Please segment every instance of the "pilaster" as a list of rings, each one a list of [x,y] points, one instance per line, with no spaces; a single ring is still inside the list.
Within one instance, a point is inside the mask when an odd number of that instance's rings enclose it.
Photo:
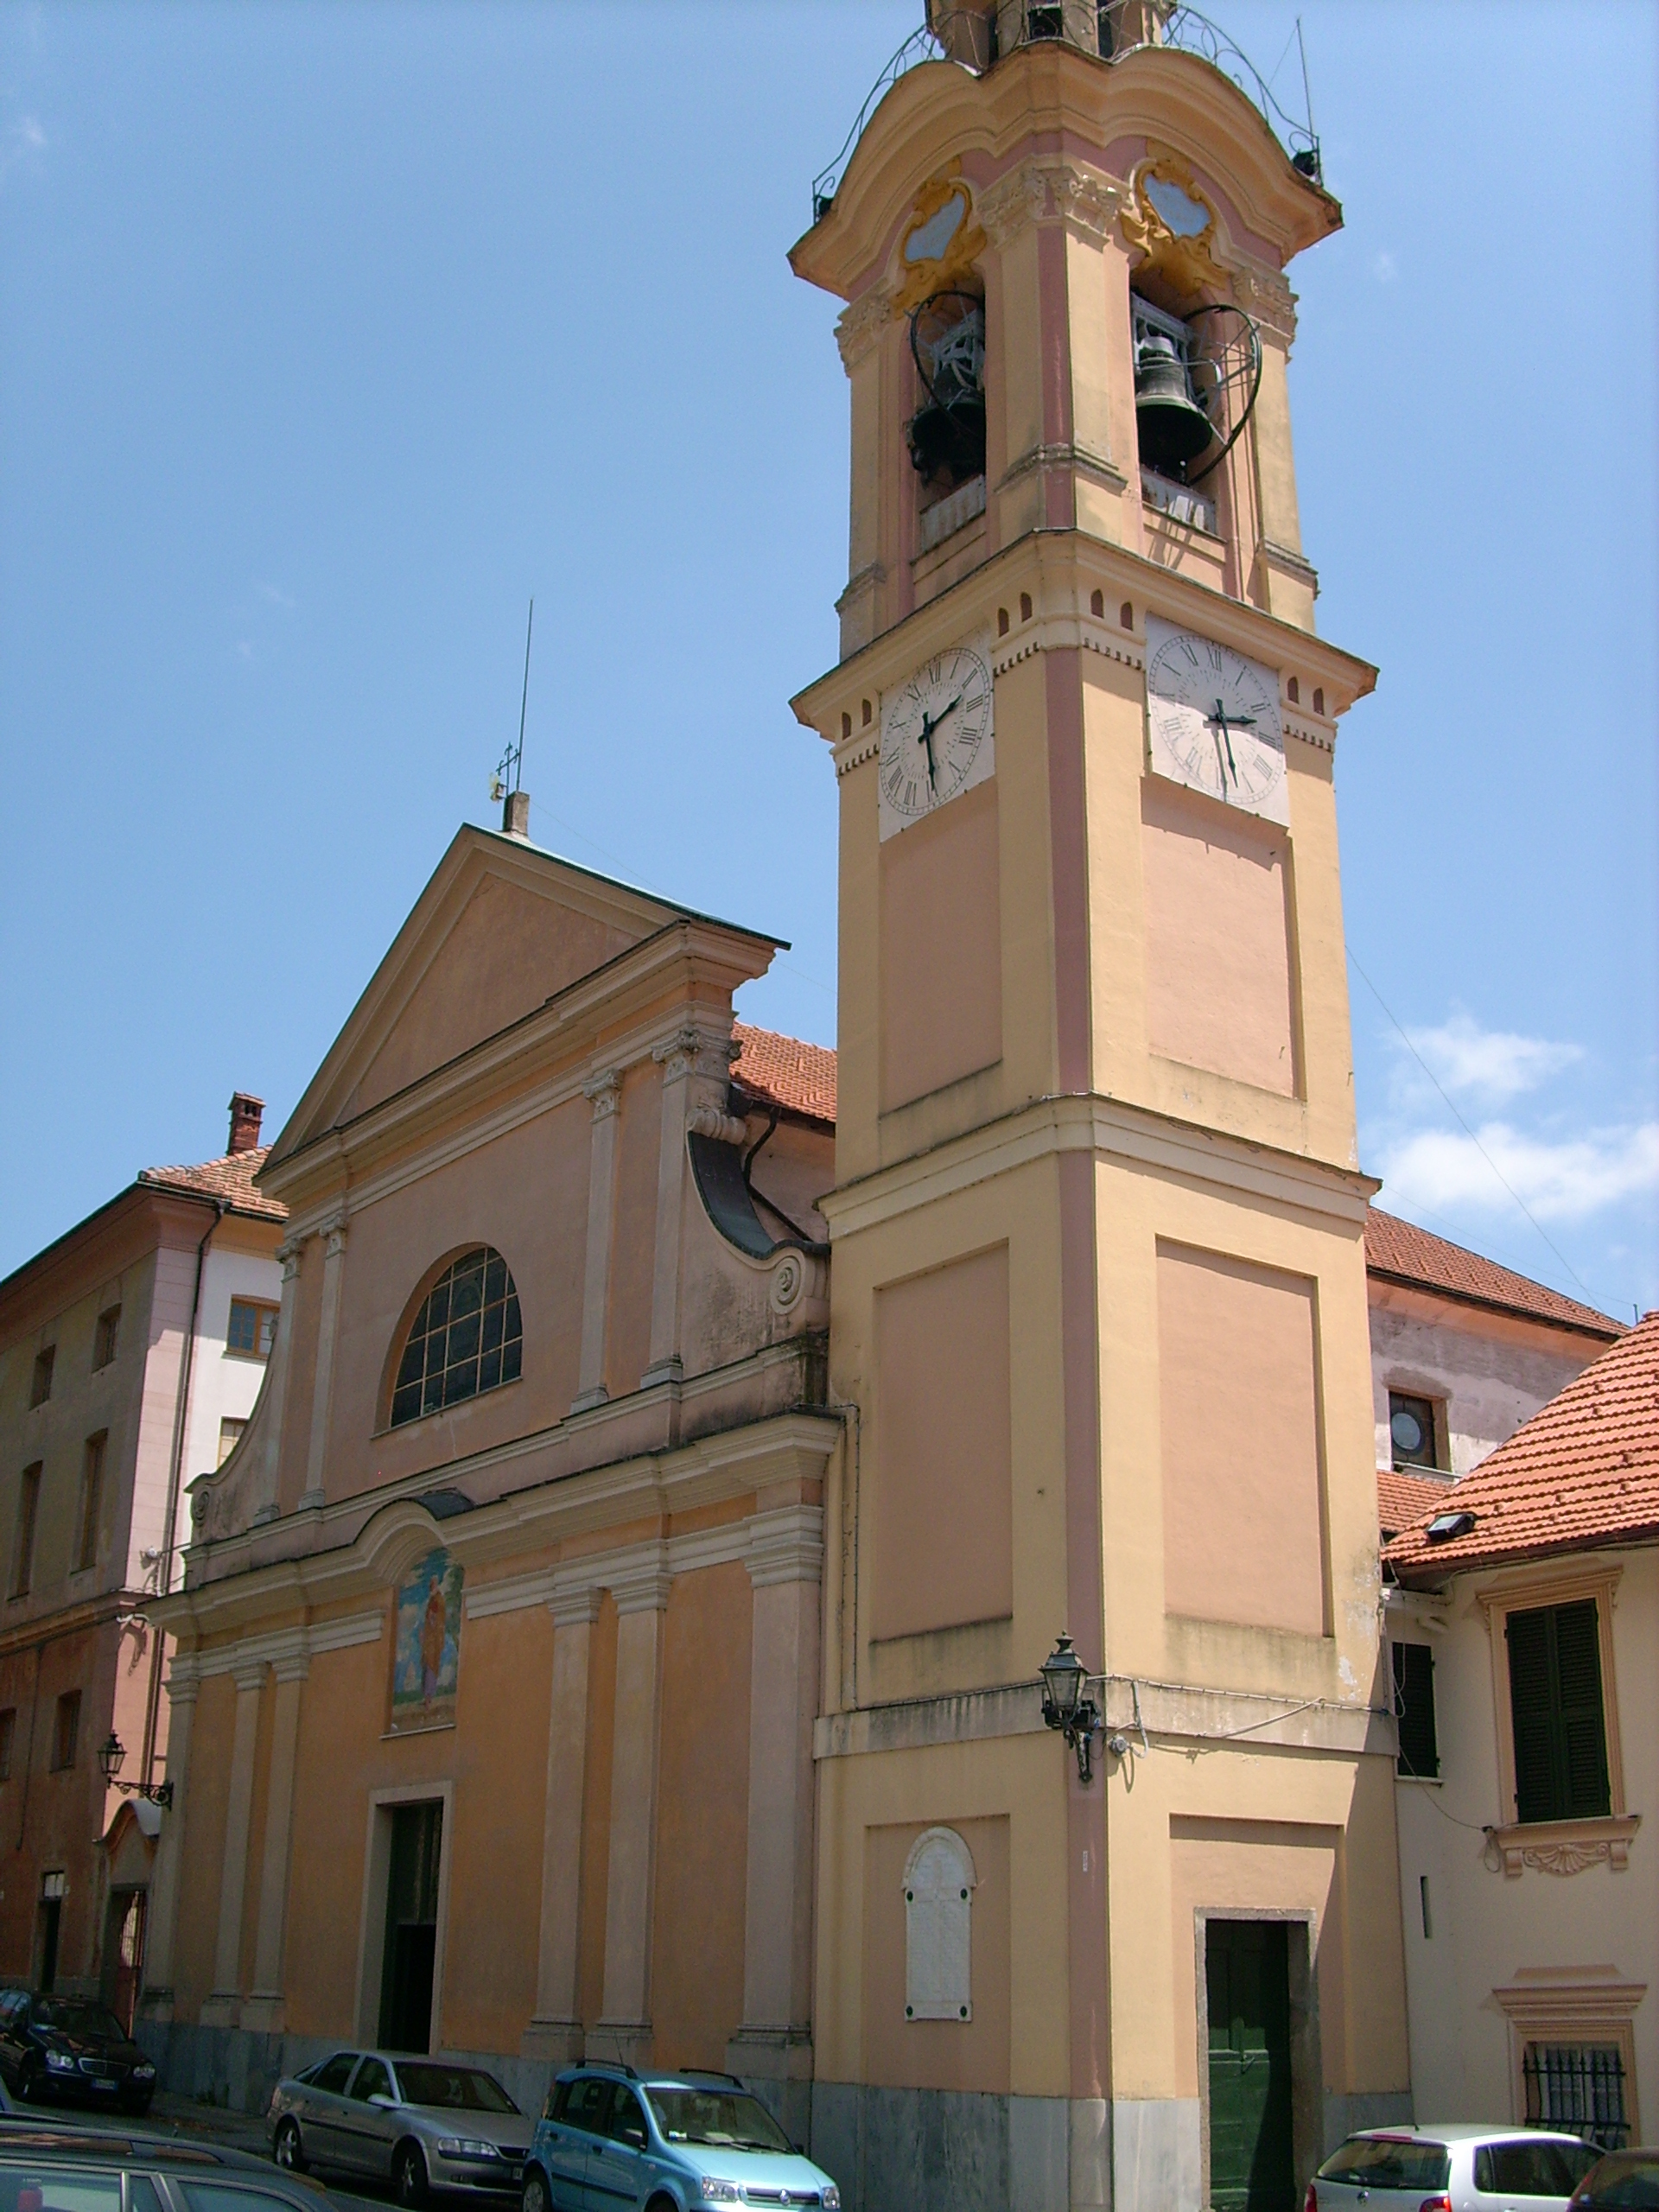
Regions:
[[[664,1617],[671,1577],[665,1554],[638,1562],[610,1582],[619,1615],[603,1999],[594,2055],[638,2063],[652,2056],[651,1936],[653,1900]]]
[[[166,1682],[169,1713],[165,1777],[172,1788],[171,1804],[163,1811],[152,1886],[144,1961],[144,1981],[140,2010],[143,2018],[161,2022],[171,2021],[174,2013],[173,1957],[175,1942],[192,1735],[200,1678],[194,1657],[174,1652]]]
[[[650,1357],[641,1386],[681,1378],[683,1369],[680,1351],[680,1274],[688,1181],[687,1132],[693,1115],[704,1105],[724,1112],[734,1048],[728,1033],[715,1037],[689,1024],[654,1047],[652,1056],[664,1070]]]
[[[347,1230],[344,1217],[336,1217],[321,1230],[325,1255],[316,1363],[305,1487],[298,1503],[302,1510],[321,1504],[325,1498],[324,1473],[332,1393],[332,1378]]]
[[[277,1518],[280,1509],[278,1499],[284,1409],[291,1356],[301,1246],[285,1240],[277,1249],[283,1273],[277,1327],[264,1386],[265,1406],[262,1415],[264,1434],[258,1499],[252,1517],[256,1525]]]
[[[605,1402],[608,1395],[603,1379],[611,1249],[614,1218],[618,1113],[621,1077],[616,1070],[606,1069],[583,1085],[583,1090],[593,1107],[582,1323],[578,1393],[570,1409],[578,1413]]]
[[[562,2067],[582,2056],[584,2032],[579,2010],[578,1980],[582,1893],[582,1860],[592,1625],[598,1613],[599,1591],[591,1586],[556,1591],[550,1605],[555,1631],[547,1764],[536,2013],[521,2042],[521,2055]]]
[[[242,1999],[240,1986],[240,1937],[249,1849],[258,1713],[266,1662],[264,1658],[235,1672],[237,1695],[221,1876],[213,1991],[201,2007],[202,2025],[233,2026],[238,2024]]]
[[[241,2008],[239,2025],[254,2031],[280,2034],[284,2027],[283,1955],[291,1858],[293,1794],[302,1685],[308,1672],[309,1656],[303,1649],[279,1656],[273,1663],[276,1689],[252,1990]]]

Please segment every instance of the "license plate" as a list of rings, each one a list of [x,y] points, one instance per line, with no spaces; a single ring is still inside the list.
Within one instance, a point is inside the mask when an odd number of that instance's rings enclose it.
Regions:
[[[114,2092],[118,2086],[115,2081],[93,2077],[92,2085],[95,2089],[111,2092]]]

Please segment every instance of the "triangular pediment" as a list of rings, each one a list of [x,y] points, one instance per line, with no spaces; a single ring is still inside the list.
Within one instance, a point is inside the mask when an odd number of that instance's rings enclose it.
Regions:
[[[687,915],[688,910],[509,837],[468,826],[458,832],[273,1147],[268,1170],[328,1131],[347,1123],[531,1014],[560,992]]]

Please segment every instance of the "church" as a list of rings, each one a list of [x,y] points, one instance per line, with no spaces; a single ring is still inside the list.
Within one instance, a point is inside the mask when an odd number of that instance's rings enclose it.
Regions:
[[[572,2058],[726,2069],[760,2091],[861,2211],[1288,2206],[1333,2140],[1411,2112],[1390,1695],[1378,1560],[1376,1294],[1356,1129],[1333,776],[1340,723],[1376,671],[1315,631],[1316,574],[1300,544],[1286,369],[1297,322],[1287,266],[1341,225],[1313,146],[1290,149],[1219,67],[1166,41],[1154,0],[937,9],[938,51],[885,92],[791,262],[834,300],[851,404],[849,556],[838,662],[793,702],[839,800],[838,1052],[749,1027],[733,1007],[778,941],[572,866],[530,842],[524,809],[457,835],[262,1166],[259,1189],[287,1210],[280,1323],[258,1407],[226,1464],[194,1481],[183,1584],[148,1611],[172,1640],[168,1778],[142,2014],[168,2083],[261,2108],[274,2079],[341,2043],[477,2055],[530,2107]],[[1532,1317],[1565,1382],[1610,1332]],[[1387,1294],[1395,1341],[1422,1283],[1400,1260]]]

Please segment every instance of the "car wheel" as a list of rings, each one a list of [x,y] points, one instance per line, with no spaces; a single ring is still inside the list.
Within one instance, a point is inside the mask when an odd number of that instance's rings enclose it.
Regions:
[[[526,2171],[522,2188],[521,2212],[552,2212],[550,2192],[546,2177],[539,2166],[532,2164]]]
[[[308,2165],[298,2124],[291,2118],[286,2118],[278,2125],[274,2143],[274,2158],[277,2167],[297,2173],[306,2172]]]
[[[423,2206],[426,2202],[428,2184],[427,2171],[423,2156],[417,2144],[407,2140],[398,2146],[393,2160],[392,2177],[396,2196],[400,2205],[411,2208]]]

